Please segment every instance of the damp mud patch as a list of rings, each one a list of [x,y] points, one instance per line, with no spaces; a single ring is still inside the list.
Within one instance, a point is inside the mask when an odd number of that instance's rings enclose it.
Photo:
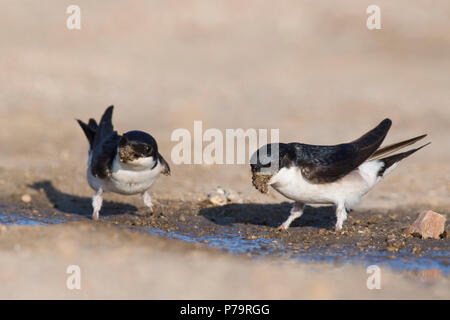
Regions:
[[[119,151],[119,154],[121,161],[125,163],[130,162],[135,160],[136,158],[134,151],[130,145],[125,145],[127,146],[120,147],[118,153]]]
[[[407,271],[435,269],[445,276],[450,275],[450,240],[447,236],[441,239],[421,239],[402,233],[407,226],[414,221],[418,209],[408,208],[389,210],[356,210],[351,212],[341,232],[334,232],[335,216],[333,207],[314,208],[307,206],[302,217],[294,222],[288,233],[275,230],[289,215],[291,203],[271,204],[248,203],[219,206],[208,205],[201,201],[195,202],[176,200],[166,200],[154,201],[154,213],[149,213],[146,208],[120,203],[105,203],[105,215],[100,214],[100,222],[93,222],[90,217],[90,198],[75,201],[68,201],[53,207],[37,200],[31,204],[23,204],[19,202],[0,203],[0,224],[43,225],[82,220],[94,223],[104,223],[142,233],[157,235],[166,239],[175,239],[217,248],[236,255],[244,255],[255,259],[294,260],[306,263],[360,264],[369,265],[373,264],[386,266],[399,271]]]
[[[262,193],[268,193],[268,183],[269,181],[272,177],[273,176],[269,174],[253,173],[252,176],[252,183],[255,188]]]

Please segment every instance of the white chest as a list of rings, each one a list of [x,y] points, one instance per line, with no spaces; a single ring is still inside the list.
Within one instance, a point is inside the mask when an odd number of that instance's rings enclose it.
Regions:
[[[137,160],[132,163],[125,164],[120,162],[116,156],[116,158],[113,163],[111,176],[106,179],[99,179],[93,176],[89,168],[87,174],[88,181],[91,187],[96,190],[100,188],[107,192],[113,192],[126,195],[131,195],[145,192],[153,184],[160,174],[162,169],[161,165],[159,163],[153,168],[155,162],[152,157]]]
[[[309,183],[302,175],[300,170],[294,166],[290,168],[282,168],[277,174],[273,176],[269,183],[275,190],[288,198],[306,203],[333,203],[328,189],[325,185]]]

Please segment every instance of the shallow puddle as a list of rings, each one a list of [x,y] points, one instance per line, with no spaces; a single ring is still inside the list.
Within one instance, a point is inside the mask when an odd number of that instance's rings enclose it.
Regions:
[[[305,263],[328,262],[337,264],[352,263],[361,263],[365,266],[373,265],[386,266],[396,270],[416,271],[420,270],[439,269],[444,275],[450,275],[450,256],[448,252],[444,251],[431,251],[420,256],[416,256],[402,249],[394,255],[384,250],[372,249],[368,250],[368,252],[360,253],[355,252],[354,248],[347,248],[331,249],[327,248],[315,249],[293,249],[276,241],[262,237],[250,240],[234,233],[223,233],[216,235],[194,236],[186,233],[170,232],[152,228],[145,227],[137,229],[153,235],[157,235],[189,242],[198,243],[222,249],[233,254],[243,255],[248,254],[255,258],[266,256],[276,257],[286,259],[294,259]]]
[[[266,257],[286,259],[293,259],[305,263],[329,262],[338,265],[348,263],[361,263],[366,266],[373,265],[386,266],[399,271],[417,271],[433,269],[438,269],[444,275],[450,275],[450,256],[448,251],[428,250],[419,256],[415,255],[408,251],[402,249],[394,254],[385,250],[371,249],[362,252],[355,246],[345,246],[334,249],[325,247],[319,248],[310,248],[306,249],[292,246],[279,239],[275,240],[269,237],[264,237],[264,232],[259,232],[259,236],[253,236],[249,238],[238,232],[237,226],[220,227],[218,234],[197,235],[191,232],[175,231],[167,231],[146,226],[127,227],[129,229],[150,234],[183,241],[201,244],[221,249],[227,252],[238,255],[248,255],[255,259]],[[7,214],[0,214],[0,224],[13,225],[25,225],[29,226],[55,224],[78,220],[83,220],[88,218],[76,215],[70,215],[58,212],[50,214],[39,215],[13,214],[10,210]]]
[[[62,223],[67,222],[65,219],[61,218],[37,217],[39,218],[33,217],[25,217],[21,215],[0,215],[0,224],[11,225],[16,225],[14,224],[28,226],[39,225],[44,226],[50,224]]]

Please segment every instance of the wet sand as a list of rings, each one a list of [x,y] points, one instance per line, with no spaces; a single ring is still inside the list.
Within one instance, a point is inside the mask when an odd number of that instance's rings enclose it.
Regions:
[[[338,263],[355,261],[355,259],[368,259],[363,263],[387,264],[400,270],[420,270],[435,267],[441,270],[446,276],[450,274],[449,258],[450,244],[447,231],[442,234],[440,239],[423,239],[417,236],[405,234],[406,228],[413,222],[418,209],[404,208],[377,210],[355,210],[351,212],[341,232],[334,232],[335,216],[335,207],[306,207],[304,215],[293,223],[288,231],[282,231],[277,228],[288,216],[291,204],[286,201],[280,204],[232,203],[222,206],[211,205],[206,199],[198,202],[171,200],[155,201],[153,213],[140,204],[135,205],[105,201],[101,217],[102,222],[120,227],[151,234],[219,247],[237,254],[246,254],[255,258],[271,256],[294,259],[305,262],[321,260]],[[33,203],[23,204],[7,202],[3,204],[0,220],[3,224],[44,225],[63,223],[73,221],[91,221],[91,206],[89,198],[80,198],[62,194],[52,186],[49,181],[32,186],[40,191],[33,198]]]
[[[365,268],[349,265],[337,267],[327,264],[304,265],[291,261],[268,260],[255,262],[247,258],[222,253],[207,247],[174,240],[169,241],[156,237],[128,231],[101,222],[95,223],[76,223],[44,227],[0,226],[0,262],[2,266],[0,298],[75,299],[262,299],[340,298],[361,299],[394,298],[448,298],[448,278],[443,278],[435,271],[403,275],[396,274],[387,269],[381,268],[381,290],[370,290],[366,288],[367,273]],[[69,290],[66,286],[68,265],[78,265],[81,270],[81,290]]]

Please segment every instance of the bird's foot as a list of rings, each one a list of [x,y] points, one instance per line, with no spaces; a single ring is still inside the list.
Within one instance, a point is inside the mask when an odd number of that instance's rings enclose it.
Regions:
[[[289,223],[288,225],[285,221],[284,223],[280,225],[280,226],[276,228],[276,230],[281,232],[285,232],[289,234],[290,233],[288,229],[289,229]]]
[[[340,232],[342,229],[342,223],[343,225],[342,221],[341,223],[338,222],[335,226],[335,232]]]
[[[337,220],[335,227],[335,231],[338,232],[342,230],[342,227],[344,222],[347,218],[347,213],[344,205],[338,205],[336,212]]]
[[[147,191],[143,193],[143,200],[145,205],[148,209],[149,213],[153,213],[154,209],[154,206],[152,202],[152,199],[148,191]]]
[[[152,203],[148,205],[146,205],[147,209],[148,212],[153,213],[154,211],[154,206]]]
[[[100,212],[97,211],[93,212],[92,217],[92,219],[96,221],[99,220],[99,213]]]
[[[279,226],[277,230],[281,231],[285,231],[289,233],[288,229],[290,225],[295,219],[299,218],[303,214],[304,204],[299,202],[294,202],[292,209],[290,211],[290,216]]]
[[[99,213],[101,209],[103,202],[103,190],[100,188],[93,197],[92,200],[93,212],[92,219],[94,220],[98,220],[99,218]]]

